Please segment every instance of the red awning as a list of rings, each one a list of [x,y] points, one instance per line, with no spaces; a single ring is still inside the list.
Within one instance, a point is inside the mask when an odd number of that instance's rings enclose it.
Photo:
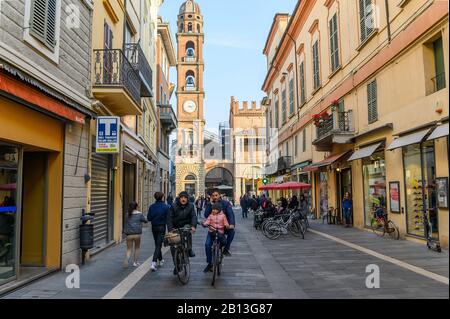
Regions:
[[[62,103],[40,92],[36,89],[30,86],[0,72],[0,90],[4,91],[25,101],[57,115],[64,118],[81,124],[85,124],[85,115]]]
[[[311,188],[311,185],[306,183],[298,182],[288,182],[278,185],[277,189],[282,190],[290,190],[303,189],[307,189]]]
[[[271,184],[265,185],[260,187],[259,190],[274,190],[278,189],[279,184],[273,183]]]
[[[321,167],[330,165],[334,163],[340,159],[345,155],[349,153],[349,151],[347,151],[342,153],[330,156],[324,159],[323,161],[313,164],[316,167]]]

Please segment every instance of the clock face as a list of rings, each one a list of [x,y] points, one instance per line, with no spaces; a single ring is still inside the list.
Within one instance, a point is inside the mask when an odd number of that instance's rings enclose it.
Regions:
[[[186,101],[183,106],[184,111],[188,113],[193,113],[196,109],[196,103],[193,101]]]

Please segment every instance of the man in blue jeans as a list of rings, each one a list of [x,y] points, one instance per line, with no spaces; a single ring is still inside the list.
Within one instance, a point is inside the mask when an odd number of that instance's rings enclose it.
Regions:
[[[235,216],[230,202],[221,199],[220,192],[215,189],[211,195],[211,202],[208,203],[205,208],[205,218],[208,218],[212,211],[212,207],[215,203],[219,203],[222,207],[222,212],[226,215],[230,228],[225,231],[227,241],[224,250],[223,254],[226,256],[231,256],[230,250],[232,241],[233,241],[235,234]]]

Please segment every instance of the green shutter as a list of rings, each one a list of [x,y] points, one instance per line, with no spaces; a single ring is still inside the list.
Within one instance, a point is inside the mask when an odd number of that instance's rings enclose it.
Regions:
[[[300,78],[301,96],[301,104],[305,103],[306,99],[305,84],[304,66],[304,62],[303,61],[300,65]]]
[[[32,35],[52,50],[56,45],[56,34],[57,0],[32,0],[31,11],[30,28],[30,32]]]
[[[369,124],[377,121],[378,119],[377,104],[377,85],[376,81],[374,81],[369,84],[367,88],[368,90],[367,95],[368,93],[368,120]]]
[[[291,79],[289,85],[289,96],[290,110],[290,114],[293,114],[294,112],[294,81],[295,80]]]

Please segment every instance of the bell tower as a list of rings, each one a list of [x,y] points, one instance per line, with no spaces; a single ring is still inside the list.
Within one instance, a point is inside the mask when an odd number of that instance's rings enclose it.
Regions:
[[[204,135],[205,120],[204,115],[204,99],[205,95],[203,81],[204,70],[203,49],[204,42],[203,19],[199,5],[192,0],[187,0],[181,5],[178,17],[177,28],[177,46],[178,50],[177,63],[177,112],[178,122],[176,168],[176,192],[187,191],[194,196],[205,195]]]

